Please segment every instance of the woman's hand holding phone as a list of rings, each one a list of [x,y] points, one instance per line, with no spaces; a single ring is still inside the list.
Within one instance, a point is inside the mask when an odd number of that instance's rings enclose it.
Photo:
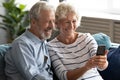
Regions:
[[[96,55],[98,56],[99,55],[105,55],[105,45],[101,45],[99,46],[98,47]]]

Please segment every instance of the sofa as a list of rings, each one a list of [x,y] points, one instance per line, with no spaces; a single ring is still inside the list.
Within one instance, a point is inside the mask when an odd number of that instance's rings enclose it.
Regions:
[[[120,80],[120,46],[116,48],[110,48],[109,52],[107,56],[107,57],[109,64],[107,68],[108,69],[106,69],[103,71],[99,71],[104,80]]]
[[[1,44],[0,47],[0,80],[6,80],[5,77],[5,71],[4,73],[5,64],[4,57],[7,52],[7,51],[10,47],[10,44]]]
[[[98,34],[94,34],[93,36],[98,44],[98,45],[105,44],[106,45],[106,49],[110,50],[109,51],[108,55],[108,59],[109,65],[107,69],[103,71],[99,71],[104,80],[120,80],[120,75],[119,77],[120,73],[120,48],[119,44],[115,43],[111,43],[109,36],[108,36],[103,33],[96,33]],[[6,53],[7,55],[7,50],[10,48],[10,44],[1,44],[0,47],[0,80],[6,80],[5,78],[5,74],[4,67],[5,69],[5,64],[4,57]]]

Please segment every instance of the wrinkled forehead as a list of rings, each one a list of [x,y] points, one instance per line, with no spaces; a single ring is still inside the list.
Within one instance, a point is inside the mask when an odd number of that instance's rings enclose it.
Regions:
[[[59,20],[61,21],[70,20],[77,20],[77,15],[72,13],[70,13],[66,14],[63,18],[62,16]]]

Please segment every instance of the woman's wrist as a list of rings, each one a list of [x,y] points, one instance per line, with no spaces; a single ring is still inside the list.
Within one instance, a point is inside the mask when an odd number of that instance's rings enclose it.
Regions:
[[[98,69],[98,70],[102,71],[106,69],[108,66],[108,61],[106,61],[106,64],[101,67],[97,67]]]

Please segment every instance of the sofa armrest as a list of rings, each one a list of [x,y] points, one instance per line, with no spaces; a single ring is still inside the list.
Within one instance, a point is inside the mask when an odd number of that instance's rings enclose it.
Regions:
[[[7,51],[10,47],[10,45],[8,44],[4,44],[0,45],[0,80],[6,80],[5,77],[5,71],[4,73],[5,64],[4,57],[7,52]]]

